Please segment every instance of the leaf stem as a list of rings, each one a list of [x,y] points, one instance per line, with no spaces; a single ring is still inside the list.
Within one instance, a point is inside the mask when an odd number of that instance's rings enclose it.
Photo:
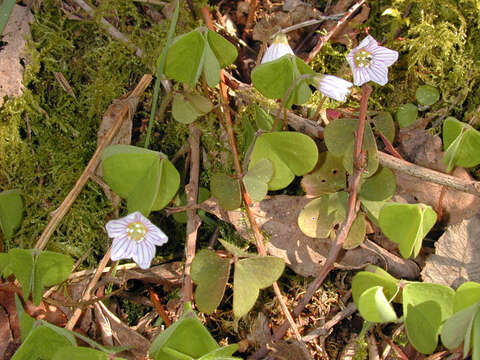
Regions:
[[[360,107],[360,114],[357,128],[355,132],[355,138],[353,158],[354,160],[353,173],[350,180],[350,184],[347,214],[345,219],[337,233],[335,241],[329,252],[328,256],[314,281],[310,284],[305,294],[294,309],[293,316],[298,317],[333,268],[334,270],[334,265],[341,251],[358,211],[357,196],[359,184],[365,161],[364,153],[361,150],[367,110],[368,102],[372,89],[367,83],[362,88],[363,92]],[[285,322],[274,331],[274,341],[280,340],[284,335],[290,326],[289,322]],[[265,346],[252,355],[251,359],[263,359],[268,352],[268,348]]]
[[[174,33],[178,19],[179,15],[180,0],[177,0],[177,4],[173,15],[169,30],[168,32],[166,44],[161,54],[158,62],[156,78],[154,88],[154,93],[152,103],[152,108],[149,121],[144,148],[148,148],[150,144],[150,139],[155,117],[160,90],[161,79],[164,73],[165,66],[167,53],[171,43]]]
[[[246,191],[241,180],[240,185],[244,206],[253,231],[258,253],[262,256],[267,256],[267,252],[265,246],[262,235],[259,228],[254,215],[251,209],[253,203]],[[242,166],[241,164],[232,123],[231,114],[228,106],[224,106],[224,125],[226,129],[232,151],[234,166],[237,176],[241,179],[243,176]],[[277,281],[272,284],[276,296],[281,306],[283,312],[288,322],[293,329],[298,340],[301,341],[301,336],[297,328],[294,320],[287,307]],[[228,94],[223,69],[220,72],[220,87],[223,103],[228,105]],[[203,7],[201,10],[206,23],[211,30],[214,31],[210,13],[209,14],[208,8]],[[222,120],[221,116],[218,120]]]

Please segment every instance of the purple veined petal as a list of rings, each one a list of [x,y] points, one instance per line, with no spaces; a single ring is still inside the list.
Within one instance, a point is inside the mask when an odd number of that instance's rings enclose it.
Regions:
[[[294,55],[293,51],[289,45],[288,44],[280,43],[274,43],[268,47],[263,57],[261,62],[262,64],[268,62],[276,60],[287,54],[289,54]]]
[[[341,78],[331,75],[324,75],[318,83],[318,88],[324,95],[329,97],[338,101],[345,101],[347,96],[350,94],[350,88],[353,84]]]
[[[122,219],[110,220],[105,226],[109,238],[116,238],[125,235],[126,233],[127,228],[130,222],[126,220],[124,219],[126,218],[120,218]]]
[[[373,64],[368,68],[368,72],[370,80],[375,82],[382,86],[386,84],[388,81],[388,69],[386,66],[382,66],[378,64]]]
[[[378,47],[372,51],[373,59],[373,64],[377,63],[381,63],[382,66],[386,66],[386,67],[390,66],[397,61],[399,55],[397,51],[387,48],[379,46],[380,47]]]
[[[138,264],[140,268],[144,269],[148,269],[155,254],[155,246],[147,241],[143,241],[136,244],[136,247],[133,252],[132,257],[134,261]]]
[[[370,81],[370,78],[366,68],[353,68],[353,72],[354,82],[355,85],[360,86],[369,81]]]
[[[158,228],[153,231],[148,231],[145,236],[145,240],[157,246],[161,246],[166,243],[168,242],[168,237]]]
[[[378,42],[370,35],[367,35],[354,50],[358,50],[363,48],[367,48],[367,50],[368,50],[375,46],[378,46]]]
[[[131,256],[132,241],[128,239],[128,238],[125,234],[125,236],[118,238],[113,239],[111,254],[111,260],[116,261],[121,259],[130,258]]]

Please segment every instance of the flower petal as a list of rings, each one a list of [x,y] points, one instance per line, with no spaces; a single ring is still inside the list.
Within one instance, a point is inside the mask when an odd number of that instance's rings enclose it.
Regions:
[[[167,243],[168,239],[167,235],[162,231],[159,229],[155,227],[154,231],[149,228],[147,233],[145,235],[145,239],[152,243],[153,244],[158,246],[162,246],[163,244]]]
[[[368,75],[371,81],[373,81],[383,86],[384,85],[388,82],[388,69],[386,66],[382,66],[378,64],[373,64],[367,69],[368,71]]]
[[[321,79],[318,84],[318,88],[324,95],[329,97],[338,101],[345,101],[347,96],[350,94],[350,88],[353,84],[345,80],[335,76],[331,75],[323,75]]]
[[[134,261],[138,264],[140,268],[145,269],[149,268],[152,260],[155,254],[155,246],[148,241],[143,241],[136,244],[136,247],[133,252],[132,257]]]
[[[261,62],[262,64],[268,62],[276,60],[287,54],[289,54],[294,55],[293,51],[289,45],[288,44],[280,43],[274,43],[268,47],[263,57]]]
[[[353,71],[354,83],[355,85],[360,86],[369,81],[370,81],[370,78],[366,68],[353,68],[352,71]]]
[[[128,238],[125,234],[125,236],[119,238],[115,238],[112,243],[111,258],[114,261],[131,257],[132,244],[134,244],[134,242],[128,239]]]
[[[398,58],[398,52],[384,47],[378,46],[377,48],[372,51],[373,59],[373,63],[377,63],[378,62],[387,67],[392,65]]]

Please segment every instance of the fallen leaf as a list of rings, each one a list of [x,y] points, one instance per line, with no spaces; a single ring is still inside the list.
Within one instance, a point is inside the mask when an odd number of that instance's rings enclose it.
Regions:
[[[22,94],[24,88],[22,81],[24,68],[21,62],[25,55],[24,54],[27,40],[30,36],[30,31],[29,24],[33,23],[34,19],[30,9],[26,7],[15,5],[13,9],[3,33],[2,41],[6,43],[0,50],[0,106],[2,106],[4,96],[18,96]]]
[[[118,132],[109,145],[121,144],[130,145],[132,134],[132,121],[135,110],[138,104],[138,98],[127,98],[126,96],[119,100],[114,100],[113,102],[104,113],[100,126],[97,133],[97,146],[102,142],[107,133],[114,124],[118,114],[124,107],[127,102],[129,106],[129,111]],[[112,207],[117,207],[121,199],[111,190],[107,184],[100,182],[99,184],[102,188],[106,196],[112,203]],[[98,166],[95,172],[96,175],[101,178],[103,177],[102,171],[102,167]]]
[[[438,240],[435,244],[435,253],[431,255],[427,258],[425,266],[421,274],[423,281],[447,285],[456,288],[463,283],[467,281],[471,281],[480,282],[480,263],[477,261],[480,256],[480,243],[478,240],[480,237],[480,215],[476,215],[470,219],[463,221],[459,224],[449,226],[445,232]]]
[[[250,207],[253,212],[261,229],[268,234],[266,245],[267,249],[270,254],[284,259],[287,265],[298,274],[305,276],[316,276],[323,265],[333,242],[329,239],[313,238],[308,237],[301,232],[297,225],[297,219],[300,212],[311,199],[301,196],[278,195],[270,197]],[[369,263],[387,267],[393,276],[403,278],[415,278],[418,274],[418,267],[414,262],[400,258],[391,254],[386,254],[378,251],[373,243],[366,241],[363,246],[345,252],[339,263],[340,267],[351,268],[360,268]],[[239,234],[247,240],[251,240],[251,232],[248,220],[243,210],[223,212],[213,198],[201,203],[202,209],[213,214],[222,220],[232,223]]]
[[[291,359],[302,360],[311,360],[312,358],[305,344],[296,340],[286,341],[282,341],[275,342],[271,347],[273,354],[269,359],[280,360],[287,360]]]
[[[137,332],[126,325],[100,301],[94,304],[95,310],[103,313],[110,324],[113,336],[119,346],[131,346],[130,352],[138,359],[142,359],[147,358],[148,350],[150,346],[150,342],[144,337]]]
[[[408,129],[405,131],[401,130],[399,135],[400,143],[400,150],[406,159],[418,165],[444,172],[444,167],[442,163],[443,154],[442,149],[442,143],[439,136],[432,136],[426,130],[420,129]],[[431,206],[437,210],[440,195],[442,190],[442,186],[421,180],[399,172],[395,172],[397,179],[397,192],[393,200],[399,202],[416,203],[420,202]],[[456,224],[471,217],[477,213],[480,206],[480,199],[474,195],[446,188],[442,203],[442,220],[449,224]],[[452,175],[465,180],[473,180],[466,169],[457,166],[452,173]]]
[[[15,292],[6,291],[0,290],[0,354],[5,354],[9,348],[11,348],[16,344],[20,345],[20,332],[18,319],[16,311],[16,307],[14,301]]]
[[[273,339],[268,319],[266,317],[263,313],[259,312],[256,319],[250,325],[249,340],[254,346],[256,350],[270,343]]]

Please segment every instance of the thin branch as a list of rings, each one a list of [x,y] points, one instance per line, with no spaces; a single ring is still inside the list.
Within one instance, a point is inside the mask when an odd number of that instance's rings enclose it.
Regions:
[[[149,295],[152,302],[157,312],[162,319],[164,323],[167,327],[171,325],[171,321],[163,306],[160,301],[158,294],[151,289],[148,289]]]
[[[245,190],[242,182],[240,182],[243,201],[245,206],[245,209],[253,231],[258,253],[262,256],[267,256],[267,253],[261,232],[260,231],[254,215],[251,209],[252,201]],[[235,171],[239,179],[243,178],[243,173],[235,137],[231,115],[228,105],[224,107],[224,115],[225,126],[228,136],[232,152]],[[301,336],[297,328],[294,320],[287,307],[280,289],[277,282],[273,282],[273,288],[276,296],[281,306],[283,312],[288,322],[292,327],[298,340],[301,341]],[[220,71],[220,88],[224,104],[228,104],[228,94],[223,70]],[[211,30],[214,30],[210,14],[207,8],[203,7],[201,11],[207,25]]]
[[[184,302],[188,302],[193,300],[193,285],[191,277],[191,265],[195,256],[197,233],[201,223],[200,218],[194,208],[187,209],[187,225],[186,229],[187,237],[185,247],[185,258],[186,256],[184,272],[183,295]],[[189,127],[190,133],[189,137],[190,153],[190,178],[189,183],[185,186],[185,190],[187,199],[187,206],[197,205],[199,179],[200,161],[200,141],[201,131],[193,123]]]
[[[370,86],[366,84],[362,86],[363,92],[360,107],[360,114],[357,128],[355,132],[355,138],[353,160],[354,160],[353,173],[350,180],[350,184],[347,213],[346,217],[337,233],[334,245],[330,249],[329,253],[319,273],[315,279],[309,286],[305,294],[295,308],[293,313],[295,317],[299,316],[332,269],[334,269],[334,265],[342,249],[351,227],[357,215],[358,210],[357,195],[359,185],[365,162],[365,158],[364,154],[361,150],[369,96],[372,90]],[[284,335],[290,326],[288,322],[285,322],[274,331],[274,341],[280,340]],[[255,359],[262,359],[268,353],[268,349],[265,345],[250,358]]]
[[[74,202],[88,180],[95,170],[99,163],[103,151],[111,142],[119,130],[125,119],[132,110],[132,101],[136,106],[139,97],[149,85],[152,79],[151,75],[148,74],[143,76],[139,83],[133,91],[124,101],[124,105],[117,115],[112,126],[98,146],[95,152],[83,172],[70,192],[66,197],[60,206],[55,212],[36,243],[35,248],[41,250],[44,248],[55,229]]]
[[[88,284],[80,301],[80,303],[90,300],[92,296],[91,292],[94,288],[98,282],[110,258],[111,250],[111,246],[107,251],[104,256],[100,261],[97,269],[92,279],[89,284]],[[77,307],[74,311],[73,315],[68,321],[65,328],[69,330],[73,330],[76,324],[80,317],[83,310]]]
[[[339,29],[355,12],[358,9],[364,4],[366,3],[366,0],[358,0],[345,14],[329,32],[326,36],[321,37],[320,40],[309,54],[306,60],[306,63],[310,63],[313,59],[319,52],[322,48],[329,40]]]
[[[447,174],[443,173],[408,162],[382,152],[379,152],[379,161],[382,166],[398,171],[423,180],[445,186],[480,197],[480,181],[466,180]]]

